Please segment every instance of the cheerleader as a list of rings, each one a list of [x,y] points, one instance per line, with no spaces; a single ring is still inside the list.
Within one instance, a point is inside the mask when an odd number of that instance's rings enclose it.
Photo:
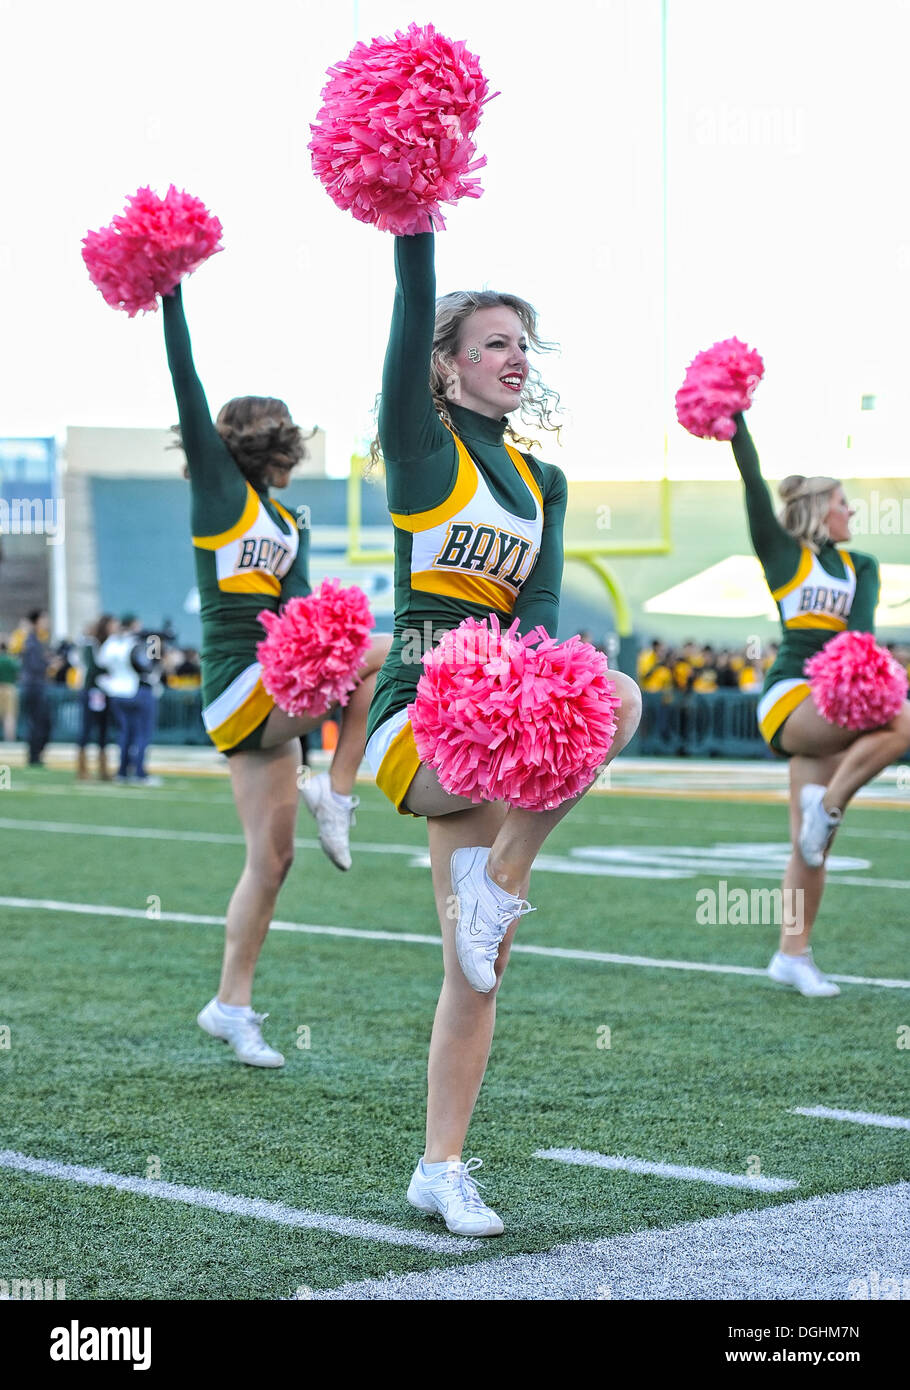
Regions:
[[[298,526],[298,518],[270,497],[269,487],[286,488],[293,468],[305,455],[303,437],[282,400],[257,397],[238,397],[223,406],[214,424],[195,369],[179,286],[163,299],[165,339],[191,488],[191,523],[203,629],[203,722],[214,745],[229,757],[232,789],[246,844],[246,864],[228,906],[224,960],[218,993],[197,1017],[205,1032],[230,1044],[240,1061],[259,1067],[281,1067],[285,1058],[264,1042],[260,1027],[266,1015],[251,1010],[253,974],[281,886],[291,865],[298,800],[299,739],[322,721],[290,716],[277,707],[262,685],[255,649],[265,635],[256,615],[264,609],[275,611],[290,598],[308,595],[308,531]],[[303,783],[302,798],[317,820],[322,847],[339,870],[350,868],[349,831],[358,799],[351,793],[364,750],[367,713],[377,673],[391,639],[376,637],[358,672],[360,680],[346,709],[330,771]]]
[[[473,1174],[481,1160],[461,1161],[466,1134],[483,1077],[493,1034],[496,1001],[518,920],[532,909],[526,898],[532,864],[549,833],[576,803],[569,799],[551,811],[532,812],[492,801],[478,805],[443,790],[434,770],[421,763],[407,711],[422,671],[420,656],[467,617],[483,620],[495,613],[505,627],[517,617],[524,633],[539,624],[556,635],[562,571],[566,481],[560,470],[515,447],[528,444],[505,418],[520,407],[549,429],[554,397],[528,362],[528,348],[540,346],[533,307],[512,294],[458,292],[435,300],[434,236],[423,233],[395,239],[397,289],[383,377],[378,429],[395,532],[395,633],[369,711],[367,755],[380,788],[402,814],[426,817],[435,899],[443,940],[444,977],[430,1041],[426,1146],[408,1187],[408,1202],[428,1214],[440,1214],[455,1234],[490,1236],[502,1233],[502,1220],[481,1200]],[[621,701],[611,760],[633,736],[640,714],[640,695],[633,680],[612,672]]]
[[[780,614],[783,640],[765,680],[758,708],[760,732],[773,751],[789,759],[792,854],[783,881],[782,939],[767,971],[771,978],[808,996],[836,996],[840,989],[815,966],[809,941],[824,891],[826,856],[847,804],[859,789],[905,753],[910,745],[910,703],[905,702],[897,715],[886,725],[866,731],[844,728],[825,719],[812,700],[803,664],[839,632],[850,630],[872,633],[880,585],[878,565],[873,557],[847,548],[852,512],[840,483],[832,477],[789,476],[779,485],[783,511],[776,517],[753,442],[741,413],[736,415],[732,448],[744,485],[750,537]]]

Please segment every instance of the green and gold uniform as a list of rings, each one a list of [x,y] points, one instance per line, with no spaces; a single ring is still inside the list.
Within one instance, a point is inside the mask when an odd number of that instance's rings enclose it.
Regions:
[[[786,531],[776,517],[767,483],[763,480],[754,444],[741,414],[736,416],[737,432],[732,441],[733,452],[745,486],[746,505],[751,541],[780,614],[783,637],[776,659],[766,675],[758,708],[759,729],[771,748],[787,757],[779,742],[785,720],[811,692],[803,671],[806,660],[820,650],[836,633],[848,630],[872,632],[880,587],[879,568],[875,558],[828,541],[816,551]]]
[[[191,491],[191,524],[202,624],[203,721],[215,746],[227,754],[260,747],[263,727],[275,703],[263,687],[255,651],[265,632],[256,615],[264,609],[275,611],[290,598],[311,593],[307,572],[308,530],[298,528],[296,517],[269,497],[266,487],[255,488],[245,477],[215,428],[195,367],[179,287],[162,301],[167,355],[177,402],[183,445],[188,463]]]
[[[391,649],[378,676],[369,714],[367,754],[380,787],[399,809],[420,762],[405,708],[413,702],[425,652],[469,616],[481,621],[494,612],[505,629],[517,617],[523,633],[541,624],[550,636],[556,636],[563,562],[563,531],[567,494],[563,472],[504,442],[505,419],[493,419],[453,404],[448,406],[454,432],[441,422],[428,385],[436,303],[433,233],[395,238],[396,289],[390,338],[384,364],[379,430],[386,471],[387,499],[395,530],[395,629]]]

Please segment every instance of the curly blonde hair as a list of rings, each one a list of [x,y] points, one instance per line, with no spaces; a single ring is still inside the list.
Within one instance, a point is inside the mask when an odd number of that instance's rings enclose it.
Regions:
[[[779,497],[784,504],[778,515],[778,519],[785,530],[816,552],[831,539],[825,519],[831,505],[833,494],[841,485],[838,479],[823,475],[807,476],[799,475],[788,475],[778,486]]]
[[[485,290],[481,291],[455,291],[437,299],[435,323],[430,365],[430,389],[439,418],[450,429],[454,429],[449,412],[445,386],[453,370],[452,363],[458,351],[463,323],[477,310],[502,306],[512,309],[518,316],[531,348],[538,352],[548,353],[556,350],[556,345],[541,338],[537,328],[537,312],[529,302],[513,294]],[[553,417],[560,404],[560,393],[546,385],[536,367],[530,366],[518,407],[522,421],[560,436],[561,423]],[[531,449],[539,447],[539,441],[522,434],[507,420],[504,433],[514,444]],[[381,447],[377,433],[370,446],[371,467],[382,461]]]

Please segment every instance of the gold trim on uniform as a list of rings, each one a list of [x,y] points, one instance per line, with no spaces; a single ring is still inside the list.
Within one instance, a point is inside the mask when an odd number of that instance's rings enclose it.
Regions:
[[[809,574],[813,564],[814,554],[805,544],[802,548],[801,557],[794,577],[784,585],[777,589],[772,591],[773,600],[778,601],[802,584]]]
[[[811,694],[810,687],[807,682],[802,682],[781,696],[774,704],[759,725],[763,739],[769,744],[785,720],[804,699]]]
[[[223,546],[240,537],[252,526],[258,515],[260,500],[252,486],[247,482],[247,499],[242,513],[238,521],[227,530],[216,535],[193,537],[193,546],[208,550],[218,550]]]
[[[395,806],[399,813],[405,815],[413,814],[401,806],[409,787],[420,766],[420,758],[417,750],[412,726],[408,720],[392,740],[376,775],[376,785]]]
[[[458,513],[473,498],[478,486],[478,471],[465,446],[457,436],[453,436],[457,447],[458,465],[455,483],[449,496],[440,504],[432,509],[407,515],[391,513],[391,520],[396,528],[409,532],[428,530],[442,523]]]
[[[845,618],[819,612],[802,613],[791,619],[785,620],[783,625],[787,630],[800,629],[824,629],[839,632],[846,630],[848,625]]]
[[[300,529],[298,524],[299,520],[298,516],[291,513],[290,511],[274,498],[269,498],[273,505],[279,512],[285,516],[295,529]]]
[[[480,575],[457,571],[446,572],[435,569],[415,572],[411,577],[411,588],[420,591],[455,597],[464,601],[478,604],[499,611],[511,613],[515,602],[515,593],[504,585]]]
[[[220,590],[233,593],[245,593],[279,595],[281,591],[281,580],[276,576],[262,570],[252,570],[246,574],[230,576],[224,579],[218,579],[218,586]]]
[[[543,499],[539,488],[524,458],[512,445],[504,444],[506,450],[525,484],[532,493],[541,509],[543,509]]]
[[[232,748],[248,736],[270,713],[274,706],[274,700],[264,688],[260,679],[243,702],[229,717],[216,727],[208,730],[209,736],[220,752]]]

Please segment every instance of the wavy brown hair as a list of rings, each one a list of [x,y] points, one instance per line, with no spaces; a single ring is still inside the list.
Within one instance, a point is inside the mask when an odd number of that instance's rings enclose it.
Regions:
[[[478,309],[503,306],[510,308],[517,314],[532,349],[544,353],[556,351],[556,345],[541,338],[537,326],[537,311],[529,302],[513,294],[486,290],[452,292],[437,299],[434,332],[430,365],[430,388],[438,415],[446,427],[453,428],[446,395],[447,379],[453,371],[453,360],[459,349],[462,325]],[[523,422],[560,436],[561,424],[554,416],[560,405],[559,393],[546,385],[537,369],[531,365],[520,398],[518,409]],[[507,420],[504,433],[514,444],[531,449],[538,447],[540,442],[521,433]],[[377,464],[382,457],[378,434],[370,446],[371,465]]]
[[[270,465],[294,467],[307,456],[303,431],[294,422],[286,403],[275,398],[245,396],[232,399],[222,406],[215,421],[215,427],[241,471],[250,479],[261,478]]]
[[[221,408],[215,421],[216,430],[243,474],[254,484],[263,482],[266,469],[275,464],[292,468],[307,457],[306,441],[318,433],[316,429],[305,435],[302,429],[294,423],[286,403],[276,398],[245,396],[231,399]],[[184,448],[180,426],[175,425],[170,428],[175,440],[169,447]]]

